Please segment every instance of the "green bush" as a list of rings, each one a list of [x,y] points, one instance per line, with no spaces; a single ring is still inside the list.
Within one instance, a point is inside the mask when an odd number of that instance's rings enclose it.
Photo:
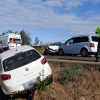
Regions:
[[[39,53],[43,55],[44,53],[44,49],[46,48],[42,47],[37,47],[36,49]]]
[[[66,66],[66,68],[61,72],[59,77],[60,81],[67,82],[67,83],[70,82],[78,81],[79,80],[81,75],[80,70],[81,66],[79,65],[75,65],[77,66]]]
[[[39,80],[38,84],[33,88],[39,93],[37,94],[42,94],[42,91],[46,91],[47,89],[47,85],[49,82],[49,78],[44,79],[46,80],[41,81]]]

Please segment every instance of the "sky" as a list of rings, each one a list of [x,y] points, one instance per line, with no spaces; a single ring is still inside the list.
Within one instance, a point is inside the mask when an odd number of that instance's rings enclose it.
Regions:
[[[18,31],[19,32],[23,30],[30,34],[30,38],[32,39],[32,44],[33,44],[36,38],[37,36],[39,40],[43,42],[41,43],[44,44],[56,42],[64,42],[70,38],[74,36],[80,35],[84,35],[95,34],[95,30],[98,25],[100,25],[100,0],[0,0],[0,31],[1,35],[4,31],[12,30],[14,32]]]

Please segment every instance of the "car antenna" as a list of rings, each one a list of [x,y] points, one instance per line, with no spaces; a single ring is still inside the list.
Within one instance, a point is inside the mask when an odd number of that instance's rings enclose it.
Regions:
[[[16,44],[16,52],[17,50],[17,42]]]

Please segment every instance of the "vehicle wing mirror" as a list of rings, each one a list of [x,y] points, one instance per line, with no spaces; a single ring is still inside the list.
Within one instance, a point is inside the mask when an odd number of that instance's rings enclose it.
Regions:
[[[64,45],[68,45],[70,44],[66,42],[64,43],[62,44]]]
[[[69,44],[70,43],[65,44],[68,46]]]

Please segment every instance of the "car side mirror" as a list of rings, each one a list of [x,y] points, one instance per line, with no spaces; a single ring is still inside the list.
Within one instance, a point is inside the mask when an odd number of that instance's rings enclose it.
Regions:
[[[69,43],[65,44],[68,45],[69,45]]]

